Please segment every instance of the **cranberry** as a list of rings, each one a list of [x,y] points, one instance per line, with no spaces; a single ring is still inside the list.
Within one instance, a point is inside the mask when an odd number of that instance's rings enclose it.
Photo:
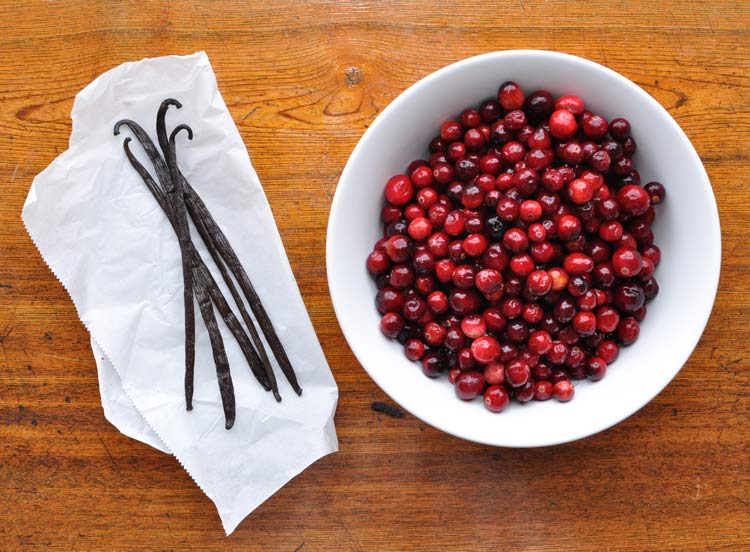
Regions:
[[[629,345],[633,343],[637,340],[639,333],[639,325],[637,321],[634,317],[626,317],[620,321],[617,330],[617,335],[620,342],[624,345]]]
[[[587,336],[591,335],[596,331],[597,325],[597,319],[595,315],[588,311],[579,311],[575,316],[572,323],[574,329],[580,336]]]
[[[461,265],[456,267],[452,274],[452,281],[455,286],[460,289],[468,289],[474,286],[475,274],[473,267],[466,265]]]
[[[617,200],[620,207],[623,212],[631,216],[635,216],[640,215],[646,212],[650,204],[649,194],[642,188],[632,184],[621,187],[617,194]]]
[[[599,115],[592,115],[582,121],[582,131],[586,137],[592,140],[600,140],[606,135],[608,128],[608,123],[606,119]]]
[[[507,129],[519,131],[526,125],[527,121],[525,113],[519,109],[515,109],[508,112],[505,116],[503,120],[503,124]]]
[[[666,191],[664,187],[661,183],[657,182],[650,182],[644,186],[644,189],[647,193],[650,198],[651,205],[657,205],[663,202],[666,195]]]
[[[486,237],[481,234],[470,234],[463,240],[463,248],[467,255],[474,257],[482,255],[487,248],[488,244]]]
[[[562,269],[557,267],[552,268],[547,271],[552,280],[551,289],[554,291],[560,291],[566,289],[569,282],[569,277],[567,273]]]
[[[488,364],[498,359],[500,355],[500,345],[494,337],[490,336],[483,336],[474,340],[471,345],[471,352],[475,359],[482,364]]]
[[[520,213],[520,207],[518,203],[510,198],[507,197],[502,199],[497,203],[496,212],[502,222],[509,223],[517,219]]]
[[[655,245],[651,244],[651,245],[644,247],[641,251],[642,256],[647,258],[651,260],[655,266],[659,265],[661,257],[661,253],[659,248]]]
[[[465,346],[466,339],[462,331],[458,328],[454,327],[450,327],[446,332],[444,340],[444,345],[449,351],[457,352]]]
[[[617,358],[619,354],[619,347],[615,341],[609,340],[605,340],[600,343],[597,348],[597,356],[601,358],[608,364],[612,364]]]
[[[463,129],[460,123],[453,121],[447,121],[442,124],[441,129],[441,139],[448,143],[453,142],[460,139],[463,134]]]
[[[585,110],[584,101],[580,97],[573,95],[566,95],[559,97],[555,104],[555,110],[566,109],[574,115],[581,115]]]
[[[591,272],[595,266],[592,258],[582,253],[571,253],[566,256],[563,263],[563,267],[569,275],[582,275]]]
[[[435,275],[437,279],[440,283],[445,284],[451,281],[453,273],[456,267],[455,262],[450,259],[441,259],[435,263]]]
[[[430,143],[429,148],[430,153],[435,153],[444,152],[446,147],[445,141],[439,136],[432,139]]]
[[[552,289],[552,278],[547,270],[537,270],[529,274],[526,283],[527,287],[530,293],[534,295],[544,295]]]
[[[567,357],[568,352],[568,348],[566,344],[561,341],[553,341],[552,346],[546,355],[547,358],[550,363],[557,365],[564,363]]]
[[[438,377],[443,371],[445,367],[443,358],[437,353],[427,353],[422,359],[422,372],[429,377]]]
[[[451,292],[449,298],[449,304],[454,313],[461,315],[471,314],[479,309],[481,302],[479,295],[474,290],[460,290],[458,289]]]
[[[503,278],[501,273],[497,270],[490,268],[479,270],[475,277],[475,285],[478,290],[485,295],[490,295],[498,291],[503,289]]]
[[[596,327],[598,331],[605,333],[610,333],[615,331],[620,321],[620,317],[617,310],[608,306],[603,306],[598,309],[596,313]]]
[[[473,339],[480,337],[486,333],[487,327],[485,320],[481,315],[473,314],[463,318],[461,322],[461,328],[463,332],[468,338]]]
[[[466,220],[462,211],[452,211],[447,216],[443,225],[443,228],[446,233],[452,236],[457,236],[463,232],[464,232]]]
[[[536,381],[534,384],[534,397],[536,400],[543,401],[550,399],[552,397],[553,389],[553,384],[548,381]]]
[[[621,247],[615,251],[612,257],[612,264],[617,275],[625,278],[634,276],[638,274],[642,267],[642,258],[639,252],[635,249],[631,248]]]
[[[544,315],[544,311],[542,309],[538,304],[532,303],[526,303],[523,308],[521,317],[529,324],[532,325],[537,325],[542,319]]]
[[[600,149],[593,153],[588,160],[588,164],[592,169],[601,173],[605,173],[609,169],[611,162],[609,154],[605,150]]]
[[[540,355],[546,354],[552,348],[552,339],[549,333],[543,330],[537,330],[530,334],[528,342],[528,347],[531,352]]]
[[[403,318],[400,314],[393,312],[387,312],[381,319],[380,326],[382,333],[388,337],[394,338],[405,328],[405,322]]]
[[[574,180],[568,184],[568,196],[571,201],[577,205],[583,205],[589,202],[593,198],[594,192],[594,186],[587,180],[579,178]]]
[[[522,230],[518,228],[513,228],[505,232],[502,240],[503,246],[515,253],[518,253],[527,249],[529,245],[528,235]]]
[[[485,366],[484,370],[484,374],[485,380],[488,385],[496,385],[504,383],[505,379],[505,366],[501,363],[497,362],[493,362]]]
[[[419,360],[425,353],[425,347],[424,343],[416,339],[411,339],[406,342],[405,347],[405,354],[408,359],[414,361]]]
[[[616,288],[614,296],[614,302],[618,309],[625,312],[632,313],[638,310],[643,306],[645,299],[645,295],[641,286],[632,282],[623,282]]]
[[[655,297],[659,292],[659,285],[655,278],[650,278],[643,283],[643,293],[647,301],[649,301]]]
[[[448,301],[447,297],[443,291],[435,291],[430,294],[427,299],[427,303],[430,310],[436,314],[443,314],[447,312],[448,308]]]
[[[516,359],[507,364],[505,371],[505,376],[507,383],[514,387],[519,387],[525,385],[529,380],[531,376],[531,371],[527,363],[519,359]]]
[[[383,274],[388,271],[390,265],[390,261],[387,255],[384,251],[376,249],[368,255],[366,265],[368,270],[374,275]]]
[[[414,271],[408,265],[396,265],[391,270],[389,277],[389,282],[392,287],[396,289],[405,289],[409,287],[414,283],[415,277]]]
[[[547,118],[552,113],[555,108],[554,100],[551,94],[547,91],[539,90],[540,91],[535,91],[528,95],[524,101],[523,108],[530,120],[535,122],[539,122]]]
[[[572,384],[568,381],[559,381],[554,384],[553,391],[552,393],[555,399],[562,402],[566,402],[572,399],[574,395],[574,388]]]
[[[593,357],[588,360],[586,367],[586,374],[588,378],[592,381],[599,381],[605,376],[606,372],[607,364],[602,358],[598,357]]]
[[[404,205],[408,203],[412,197],[414,192],[414,185],[407,175],[396,175],[387,182],[385,189],[385,196],[387,201],[394,205]]]
[[[626,119],[618,117],[612,120],[609,125],[609,132],[613,139],[620,141],[623,141],[629,137],[631,130],[630,123]]]
[[[438,163],[433,167],[433,175],[438,184],[447,184],[453,180],[456,174],[454,167],[446,162]]]
[[[558,109],[551,114],[549,121],[551,135],[559,140],[566,140],[570,138],[576,133],[578,126],[574,115],[566,109]]]
[[[533,222],[540,219],[542,215],[542,208],[541,204],[537,201],[533,200],[524,200],[520,206],[520,219],[528,223],[529,222]]]
[[[492,385],[484,392],[484,404],[487,409],[493,412],[499,413],[506,409],[510,402],[510,398],[506,390],[500,385]]]
[[[519,85],[511,81],[507,81],[500,86],[498,92],[498,101],[505,111],[519,110],[524,106],[524,95],[522,90]]]

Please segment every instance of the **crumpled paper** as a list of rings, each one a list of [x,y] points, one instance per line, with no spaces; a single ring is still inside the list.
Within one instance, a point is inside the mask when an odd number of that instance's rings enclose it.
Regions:
[[[92,348],[97,359],[104,411],[122,432],[173,454],[216,506],[226,533],[230,534],[251,511],[314,461],[338,448],[333,418],[339,394],[298,290],[268,204],[241,137],[222,98],[205,52],[184,56],[169,56],[120,65],[97,78],[77,95],[72,113],[73,128],[68,149],[35,178],[23,209],[23,219],[42,256],[70,294],[81,319],[92,336]],[[180,254],[177,239],[165,216],[125,156],[121,143],[129,131],[113,136],[113,125],[122,117],[138,121],[155,141],[155,115],[162,99],[174,97],[185,107],[168,112],[167,127],[186,122],[195,132],[194,140],[178,139],[177,156],[182,172],[200,195],[234,247],[267,310],[296,371],[304,393],[298,397],[275,365],[282,400],[280,404],[256,382],[237,344],[219,318],[233,379],[238,409],[233,429],[224,430],[224,416],[207,332],[196,309],[196,357],[194,410],[186,412],[184,392],[184,327]],[[219,283],[224,284],[195,230],[193,240]],[[134,152],[148,168],[152,167],[135,139]]]

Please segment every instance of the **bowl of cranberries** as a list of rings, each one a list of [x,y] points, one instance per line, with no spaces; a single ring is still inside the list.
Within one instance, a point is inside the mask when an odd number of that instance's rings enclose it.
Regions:
[[[675,121],[655,99],[619,73],[582,58],[546,51],[504,51],[466,59],[435,72],[407,89],[378,116],[355,148],[341,176],[330,213],[327,241],[327,270],[332,301],[343,333],[359,361],[375,382],[400,405],[434,427],[463,438],[491,445],[525,447],[552,445],[585,437],[610,427],[642,408],[672,380],[694,350],[708,320],[718,284],[721,247],[718,213],[710,183],[695,149]]]

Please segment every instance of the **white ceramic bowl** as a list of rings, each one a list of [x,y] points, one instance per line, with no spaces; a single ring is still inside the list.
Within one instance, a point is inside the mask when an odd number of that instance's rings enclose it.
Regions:
[[[498,446],[525,447],[552,445],[586,437],[616,424],[643,407],[667,385],[686,362],[702,334],[712,308],[719,277],[721,252],[719,219],[711,185],[698,156],[685,134],[662,106],[633,82],[605,67],[582,58],[546,51],[504,51],[477,56],[452,64],[422,79],[397,97],[373,122],[354,150],[340,178],[331,209],[327,237],[327,270],[331,297],[341,328],[352,350],[372,379],[397,403],[432,426],[465,439]],[[567,92],[584,98],[587,108],[610,119],[620,115],[630,120],[638,147],[634,161],[644,183],[656,179],[667,187],[667,201],[660,207],[653,229],[663,258],[655,274],[662,290],[649,306],[637,343],[623,349],[600,383],[577,382],[575,398],[565,405],[554,400],[524,404],[513,403],[502,414],[493,414],[484,407],[480,398],[469,402],[458,400],[446,376],[434,380],[423,376],[419,365],[405,359],[402,346],[384,337],[379,330],[379,315],[373,303],[377,288],[365,267],[366,257],[383,231],[379,219],[385,181],[393,175],[404,171],[410,160],[427,157],[427,144],[438,132],[442,121],[455,117],[465,108],[495,96],[500,82],[516,80],[527,93],[542,88],[557,96]]]

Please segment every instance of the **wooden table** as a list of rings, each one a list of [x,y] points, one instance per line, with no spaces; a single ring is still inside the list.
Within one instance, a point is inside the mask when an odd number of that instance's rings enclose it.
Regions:
[[[0,22],[0,434],[0,550],[367,550],[686,551],[750,550],[750,367],[749,342],[750,203],[747,174],[750,90],[750,3],[717,1],[549,2],[382,2],[113,2],[73,1],[48,3],[4,0]],[[326,218],[339,173],[355,143],[376,115],[404,88],[439,67],[474,54],[506,48],[546,48],[582,55],[619,71],[653,94],[674,116],[695,144],[712,180],[722,218],[725,264],[713,316],[691,360],[662,394],[630,419],[599,435],[572,444],[536,450],[495,449],[458,440],[409,417],[396,419],[371,411],[371,402],[388,400],[362,370],[341,336],[327,292],[324,264]],[[88,337],[67,295],[40,258],[22,226],[19,214],[32,178],[67,147],[73,96],[100,73],[126,60],[206,49],[227,103],[248,146],[270,202],[299,285],[342,395],[336,418],[342,451],[316,463],[266,502],[225,539],[213,506],[174,459],[119,434],[103,417]]]

